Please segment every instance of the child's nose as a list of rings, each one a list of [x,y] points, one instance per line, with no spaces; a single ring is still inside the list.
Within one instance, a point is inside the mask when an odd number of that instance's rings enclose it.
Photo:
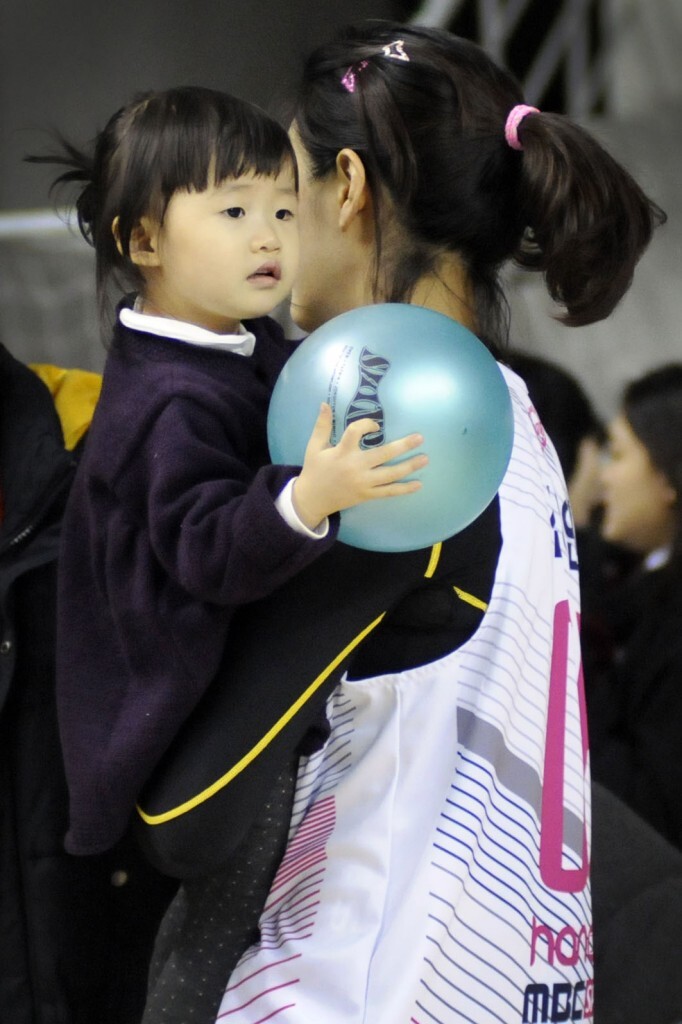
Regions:
[[[279,249],[280,245],[280,240],[278,235],[274,228],[265,225],[253,235],[252,244],[254,250],[270,252]]]

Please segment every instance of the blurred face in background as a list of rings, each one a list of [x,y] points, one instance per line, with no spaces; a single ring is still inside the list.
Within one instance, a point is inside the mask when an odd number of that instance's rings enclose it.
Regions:
[[[674,539],[676,493],[665,475],[651,461],[648,451],[633,431],[624,415],[618,415],[609,426],[609,458],[601,470],[604,510],[602,534],[606,540],[619,544],[644,556],[658,549],[671,545]]]

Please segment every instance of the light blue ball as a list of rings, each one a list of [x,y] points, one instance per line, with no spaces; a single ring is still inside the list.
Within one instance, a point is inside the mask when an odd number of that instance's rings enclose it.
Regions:
[[[268,417],[268,442],[273,463],[300,465],[323,400],[331,404],[334,425],[332,443],[338,442],[346,426],[355,419],[369,417],[382,424],[379,433],[363,438],[363,447],[371,447],[417,432],[425,437],[420,450],[429,455],[429,464],[416,474],[423,487],[413,494],[367,502],[341,512],[340,540],[357,548],[387,552],[422,549],[458,533],[479,516],[497,493],[509,460],[513,441],[513,414],[506,382],[494,358],[481,341],[462,325],[440,313],[407,304],[381,304],[358,308],[335,317],[307,337],[286,364],[273,390]]]

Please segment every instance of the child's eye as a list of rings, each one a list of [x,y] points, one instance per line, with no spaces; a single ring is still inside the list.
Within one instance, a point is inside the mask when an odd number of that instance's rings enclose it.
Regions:
[[[281,209],[276,211],[276,218],[280,220],[290,220],[294,215],[293,211],[286,209]]]
[[[239,207],[231,207],[223,211],[228,217],[236,219],[244,216],[245,212],[243,208]]]

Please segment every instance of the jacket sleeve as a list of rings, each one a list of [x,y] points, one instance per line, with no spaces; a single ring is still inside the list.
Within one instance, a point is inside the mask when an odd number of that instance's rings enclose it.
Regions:
[[[338,515],[333,518],[326,538],[313,539],[298,533],[289,527],[275,506],[275,499],[299,467],[264,465],[254,473],[248,461],[247,442],[235,443],[228,429],[209,411],[190,401],[180,399],[169,404],[156,419],[128,470],[120,474],[116,485],[123,508],[146,521],[150,545],[164,572],[197,600],[220,605],[240,605],[268,595],[320,555],[333,543],[338,529]]]

